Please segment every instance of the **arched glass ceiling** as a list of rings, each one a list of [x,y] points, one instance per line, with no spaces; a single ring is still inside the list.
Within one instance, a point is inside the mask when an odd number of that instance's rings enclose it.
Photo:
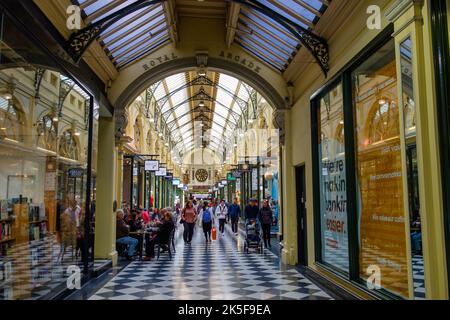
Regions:
[[[131,13],[121,19],[102,32],[98,40],[103,47],[108,57],[118,69],[125,67],[169,42],[173,41],[171,33],[171,25],[168,16],[173,15],[187,15],[193,17],[213,17],[225,19],[227,14],[225,8],[230,1],[219,0],[199,2],[195,0],[174,0],[176,13],[164,7],[165,0],[151,6],[147,6]],[[236,25],[230,26],[236,31],[233,38],[234,42],[279,71],[285,70],[301,47],[299,40],[284,26],[280,22],[268,15],[241,3]],[[290,22],[309,30],[313,31],[316,24],[330,4],[331,0],[258,0],[257,3],[285,18]],[[139,4],[139,0],[72,0],[73,3],[79,5],[83,12],[84,22],[88,25],[99,21],[135,4]]]
[[[236,43],[280,71],[284,71],[287,67],[300,48],[300,42],[285,27],[275,20],[254,9],[245,6],[241,6],[235,38]],[[308,30],[313,30],[316,24],[332,0],[258,0],[258,2],[296,24]]]
[[[221,153],[224,147],[234,145],[233,134],[246,120],[253,107],[251,99],[252,93],[256,98],[256,91],[248,85],[231,76],[214,72],[208,72],[204,75],[199,75],[195,72],[187,72],[173,75],[153,85],[148,89],[159,113],[155,118],[162,120],[172,143],[172,147],[182,155],[202,145],[216,152]]]
[[[116,22],[107,29],[100,35],[99,42],[103,47],[107,55],[114,64],[119,69],[133,62],[156,49],[162,45],[171,41],[168,25],[163,5],[164,4],[160,3],[152,6],[145,7],[130,14]],[[75,2],[82,9],[85,24],[94,23],[105,18],[134,3],[139,2],[136,0],[76,0]]]

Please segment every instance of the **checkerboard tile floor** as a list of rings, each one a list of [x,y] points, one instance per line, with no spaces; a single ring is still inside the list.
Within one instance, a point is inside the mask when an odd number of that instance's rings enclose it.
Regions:
[[[421,255],[416,255],[412,257],[413,269],[413,273],[414,291],[414,295],[416,300],[424,300],[425,298],[425,292],[424,271],[423,256]]]
[[[60,287],[65,285],[67,278],[67,270],[69,266],[78,265],[81,269],[83,265],[80,257],[72,257],[71,250],[65,253],[62,262],[60,255],[61,248],[54,235],[50,235],[45,238],[27,243],[14,246],[14,250],[8,261],[11,261],[13,273],[10,281],[5,285],[0,285],[0,300],[12,300],[16,299],[33,300],[39,300],[61,288]],[[94,264],[95,268],[107,262],[106,260],[96,260]]]
[[[228,226],[225,236],[218,235],[218,240],[211,244],[206,244],[199,228],[195,230],[194,238],[191,245],[185,245],[182,239],[183,226],[178,226],[176,250],[173,260],[169,260],[167,254],[161,255],[160,259],[147,262],[141,261],[134,261],[104,286],[88,299],[93,300],[258,300],[273,299],[282,300],[286,299],[295,300],[332,300],[331,296],[301,274],[295,268],[282,265],[277,256],[267,249],[263,255],[252,251],[249,255],[243,252],[244,235],[234,236]]]

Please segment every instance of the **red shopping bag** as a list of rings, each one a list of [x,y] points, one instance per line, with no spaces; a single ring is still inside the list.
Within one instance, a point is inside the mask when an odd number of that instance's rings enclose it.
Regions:
[[[217,231],[215,227],[213,227],[212,230],[212,239],[213,241],[217,240]]]

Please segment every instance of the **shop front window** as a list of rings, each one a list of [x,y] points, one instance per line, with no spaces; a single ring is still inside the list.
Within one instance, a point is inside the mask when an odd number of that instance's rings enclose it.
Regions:
[[[390,41],[362,64],[352,73],[353,87],[353,98],[355,106],[357,183],[358,202],[357,206],[358,214],[360,256],[360,277],[365,281],[368,276],[368,270],[379,270],[382,288],[392,293],[406,298],[409,297],[408,280],[407,250],[403,192],[402,165],[400,134],[396,65],[394,43]]]
[[[58,66],[33,43],[28,40],[5,15],[1,24],[0,53],[0,300],[37,299],[49,299],[67,289],[67,271],[69,267],[78,267],[82,273],[93,253],[92,231],[89,236],[85,234],[85,224],[92,216],[87,204],[89,134],[90,122],[83,110],[70,105],[70,95],[81,101],[89,100],[89,96],[72,80],[65,76],[63,71],[58,71]],[[23,51],[14,49],[14,40],[19,37],[26,42],[23,47],[30,48],[24,57]],[[64,83],[70,89],[66,99],[60,99]],[[49,63],[48,69],[43,70],[44,63]],[[41,75],[40,86],[35,83]],[[39,60],[39,67],[35,62]]]
[[[346,174],[344,132],[344,120],[342,89],[342,85],[340,84],[325,94],[319,101],[318,118],[318,133],[320,133],[320,139],[318,148],[319,152],[320,202],[321,246],[322,250],[321,255],[322,262],[344,272],[348,272],[349,266],[347,220],[346,196],[347,189]]]

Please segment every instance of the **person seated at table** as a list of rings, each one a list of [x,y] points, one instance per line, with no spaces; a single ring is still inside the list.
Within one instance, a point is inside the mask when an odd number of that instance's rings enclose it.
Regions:
[[[155,255],[154,248],[155,244],[166,244],[171,245],[168,243],[170,239],[170,235],[174,228],[174,224],[172,214],[166,210],[162,209],[164,210],[164,217],[159,226],[159,230],[152,236],[146,236],[146,256],[143,261],[148,261],[152,259]]]
[[[130,228],[124,220],[124,214],[123,210],[119,209],[116,214],[116,244],[128,245],[127,257],[126,255],[127,260],[132,260],[136,250],[136,246],[138,245],[138,240],[129,236]]]
[[[148,224],[150,221],[150,217],[149,213],[147,209],[141,209],[142,215],[142,217],[144,224]]]

